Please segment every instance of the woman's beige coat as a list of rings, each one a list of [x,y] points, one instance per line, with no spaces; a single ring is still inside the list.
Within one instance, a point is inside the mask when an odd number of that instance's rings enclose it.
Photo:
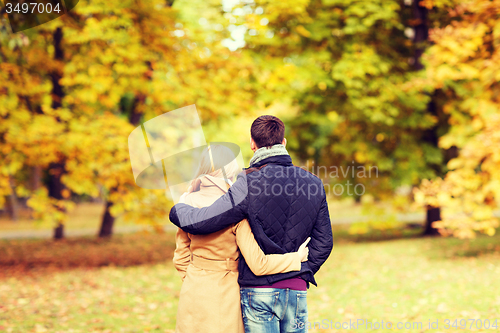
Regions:
[[[196,235],[188,234],[179,229],[176,236],[176,248],[173,261],[183,280],[177,314],[176,333],[244,333],[240,302],[240,290],[237,280],[238,276],[237,261],[241,251],[249,266],[256,275],[265,275],[300,270],[301,261],[297,252],[280,255],[265,255],[256,242],[247,219],[220,231],[207,235]],[[191,193],[185,198],[185,203],[197,207],[204,207],[210,205],[227,191],[227,186],[223,179],[209,176],[203,176],[199,185],[199,190]]]

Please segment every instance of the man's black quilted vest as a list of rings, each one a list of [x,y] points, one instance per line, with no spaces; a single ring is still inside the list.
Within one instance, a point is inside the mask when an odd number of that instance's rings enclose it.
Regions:
[[[253,165],[247,171],[248,193],[248,219],[257,242],[265,254],[281,254],[296,251],[305,235],[310,235],[316,221],[324,195],[323,185],[320,179],[307,171],[293,165],[289,155],[281,155],[267,158]],[[316,285],[312,271],[307,264],[303,262],[301,271],[262,276],[255,276],[241,255],[239,265],[239,280],[240,286],[249,286],[268,285],[281,280],[299,276]]]

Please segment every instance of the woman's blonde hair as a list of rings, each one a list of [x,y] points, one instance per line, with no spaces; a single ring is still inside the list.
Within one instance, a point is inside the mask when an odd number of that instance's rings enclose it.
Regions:
[[[209,145],[201,154],[199,167],[195,175],[194,180],[204,175],[208,175],[220,178],[224,178],[224,172],[227,179],[232,179],[240,172],[240,168],[236,160],[236,156],[230,148],[220,144],[215,144],[213,145]]]

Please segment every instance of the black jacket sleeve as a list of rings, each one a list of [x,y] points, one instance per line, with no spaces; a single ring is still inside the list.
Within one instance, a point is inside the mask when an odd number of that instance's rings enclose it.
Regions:
[[[331,223],[326,199],[326,195],[324,195],[320,209],[315,224],[311,233],[311,239],[308,245],[309,249],[308,264],[314,274],[318,271],[321,266],[328,258],[333,248],[333,237]]]
[[[169,216],[171,222],[186,232],[193,234],[209,234],[223,229],[248,217],[248,191],[246,178],[240,177],[231,187],[226,194],[221,197],[210,206],[201,208],[195,208],[185,204],[176,204],[171,210]]]

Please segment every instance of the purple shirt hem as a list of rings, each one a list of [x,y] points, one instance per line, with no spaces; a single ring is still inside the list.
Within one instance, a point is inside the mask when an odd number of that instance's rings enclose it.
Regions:
[[[289,289],[293,290],[306,291],[307,289],[307,285],[306,281],[299,277],[295,278],[293,278],[279,281],[274,283],[270,285],[258,286],[245,286],[245,288],[268,288]]]

